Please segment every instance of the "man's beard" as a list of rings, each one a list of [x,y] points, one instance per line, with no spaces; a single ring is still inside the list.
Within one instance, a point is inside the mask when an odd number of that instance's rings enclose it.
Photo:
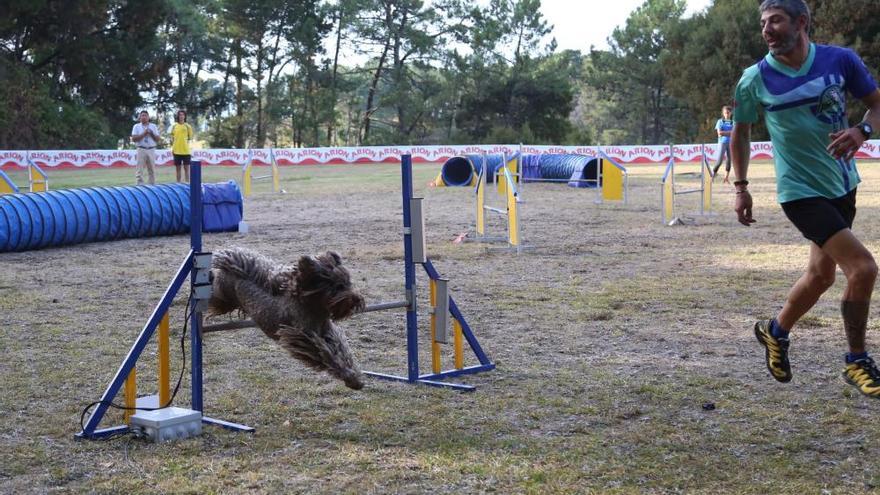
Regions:
[[[772,55],[784,55],[788,53],[793,50],[797,43],[798,39],[798,31],[792,31],[788,37],[778,39],[778,43],[776,47],[770,47],[770,51]]]

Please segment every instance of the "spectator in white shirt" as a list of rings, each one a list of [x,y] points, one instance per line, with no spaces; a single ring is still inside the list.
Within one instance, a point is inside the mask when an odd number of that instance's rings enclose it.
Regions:
[[[158,144],[160,137],[159,130],[155,124],[150,123],[149,113],[143,109],[139,114],[139,122],[133,126],[131,138],[135,143],[137,147],[137,165],[136,178],[138,186],[144,184],[143,177],[143,171],[146,167],[148,178],[148,184],[155,184],[155,179],[154,168],[156,163],[155,150]]]

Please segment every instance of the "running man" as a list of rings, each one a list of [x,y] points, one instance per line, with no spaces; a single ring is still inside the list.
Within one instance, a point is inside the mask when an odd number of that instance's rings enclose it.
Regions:
[[[847,283],[840,306],[849,350],[845,357],[844,379],[865,395],[880,398],[880,372],[866,350],[865,337],[870,301],[878,269],[873,256],[851,230],[856,211],[856,189],[860,179],[853,157],[862,144],[880,124],[880,91],[859,56],[849,49],[814,44],[809,40],[810,12],[803,0],[764,0],[760,6],[762,35],[770,51],[761,61],[745,70],[736,88],[731,148],[735,173],[735,207],[739,222],[747,226],[754,222],[747,177],[749,163],[751,125],[758,120],[758,108],[763,108],[764,118],[773,144],[778,199],[786,216],[811,244],[807,270],[793,286],[781,311],[771,320],[757,322],[754,328],[757,339],[765,349],[766,364],[772,376],[781,383],[793,379],[788,357],[790,332],[799,320],[833,284],[837,266],[841,268]],[[846,115],[846,92],[864,102],[868,110],[862,122],[850,128]]]

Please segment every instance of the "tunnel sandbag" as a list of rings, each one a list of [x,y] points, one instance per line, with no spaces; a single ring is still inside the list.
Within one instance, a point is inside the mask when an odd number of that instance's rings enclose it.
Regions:
[[[476,176],[476,172],[469,158],[462,156],[456,156],[447,160],[443,165],[438,180],[434,182],[439,185],[454,187],[467,186],[472,185]]]
[[[594,188],[601,184],[597,182],[599,159],[581,155],[563,154],[544,154],[542,155],[526,155],[523,159],[523,175],[525,181],[541,179],[568,180],[568,186],[584,188]]]
[[[110,241],[119,239],[184,234],[190,231],[190,201],[189,184],[160,184],[122,187],[100,187],[77,189],[62,189],[37,193],[0,195],[0,252],[20,251],[90,242]],[[236,231],[242,218],[243,208],[240,190],[234,181],[217,184],[203,184],[203,230],[207,232]]]
[[[243,206],[241,193],[236,183],[231,180],[225,183],[211,184],[203,184],[203,232],[228,232],[237,231],[243,216]]]

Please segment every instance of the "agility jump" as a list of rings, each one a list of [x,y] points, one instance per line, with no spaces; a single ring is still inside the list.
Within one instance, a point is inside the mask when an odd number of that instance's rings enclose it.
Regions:
[[[496,367],[488,358],[448,290],[448,280],[443,278],[426,256],[424,220],[422,205],[423,198],[415,198],[412,194],[412,167],[410,155],[403,155],[401,162],[403,200],[404,282],[404,300],[362,306],[357,312],[369,312],[406,308],[407,348],[407,375],[403,376],[367,371],[362,374],[382,379],[456,389],[462,391],[472,391],[476,388],[470,385],[440,381],[447,378],[491,370]],[[419,370],[418,311],[416,299],[416,264],[421,264],[429,277],[431,313],[430,320],[432,373],[421,374]],[[203,326],[203,333],[248,328],[258,326],[266,331],[265,325],[250,319]],[[448,343],[448,327],[451,319],[454,368],[443,371],[441,364],[441,344]],[[480,364],[466,367],[464,363],[464,340],[468,343]]]
[[[407,375],[403,376],[374,372],[365,372],[365,374],[383,379],[448,388],[463,391],[472,391],[476,388],[470,385],[440,381],[447,378],[493,370],[495,366],[486,355],[453,298],[448,292],[446,279],[442,278],[425,252],[425,240],[424,219],[422,213],[422,198],[413,197],[411,155],[403,155],[401,162],[402,190],[403,194],[404,269],[406,304],[407,362]],[[416,264],[421,264],[429,278],[432,310],[431,317],[431,331],[432,373],[420,374],[419,368],[418,317],[416,301]],[[440,344],[447,343],[447,323],[450,316],[452,320],[454,364],[453,369],[442,371],[440,363]],[[464,367],[463,340],[465,339],[480,364]]]
[[[252,192],[253,182],[265,181],[272,180],[272,191],[275,193],[283,192],[280,187],[280,176],[273,149],[270,148],[270,173],[257,176],[253,175],[255,167],[252,150],[248,150],[248,160],[242,165],[242,192],[244,197],[249,197]]]
[[[514,155],[517,159],[515,166],[510,166],[507,155],[473,155],[457,156],[450,158],[444,163],[438,176],[430,183],[434,186],[475,186],[483,169],[487,169],[486,181],[491,183],[502,176],[500,169],[506,165],[512,172],[518,183],[535,182],[565,183],[571,187],[586,188],[595,188],[597,192],[596,203],[607,201],[619,201],[626,204],[628,199],[628,170],[606,154],[599,146],[595,157],[572,154],[523,154],[521,151]]]
[[[28,166],[29,192],[44,192],[49,191],[49,179],[45,172],[35,163],[28,157],[27,160]],[[17,194],[21,192],[19,187],[15,184],[7,174],[0,170],[0,195],[7,194]]]
[[[699,178],[701,187],[686,189],[676,189],[675,178],[675,165],[674,148],[670,145],[670,156],[665,170],[661,180],[661,216],[664,224],[669,225],[684,224],[683,218],[676,216],[676,197],[688,194],[700,194],[700,207],[699,214],[704,215],[711,212],[712,203],[711,199],[712,193],[712,172],[706,156],[705,145],[701,145],[701,156]]]
[[[624,204],[628,203],[629,182],[627,169],[605,153],[600,147],[598,151],[598,178],[601,191],[597,198],[597,203],[608,201],[618,201]]]
[[[476,199],[476,217],[475,226],[476,236],[472,241],[477,242],[491,242],[506,241],[510,249],[520,253],[524,248],[522,242],[519,221],[519,205],[522,201],[517,183],[519,176],[520,153],[518,153],[508,158],[504,156],[503,166],[492,172],[493,176],[491,180],[496,184],[496,190],[500,196],[505,198],[505,209],[491,206],[486,204],[486,186],[490,172],[486,155],[482,155],[482,163],[478,177],[475,193]],[[486,212],[496,213],[506,218],[507,222],[507,237],[492,237],[486,235],[486,225],[485,218]]]
[[[578,155],[523,155],[519,152],[509,157],[502,155],[503,159],[501,166],[494,170],[486,154],[481,157],[479,173],[476,179],[476,235],[473,242],[490,242],[507,241],[508,247],[518,253],[529,247],[523,244],[520,226],[519,205],[523,203],[523,191],[527,182],[536,182],[565,183],[573,187],[590,187],[596,189],[595,203],[599,204],[608,201],[618,201],[626,204],[628,200],[628,175],[627,170],[604,153],[600,148],[595,158]],[[503,215],[507,220],[507,237],[486,236],[485,216],[487,211]],[[486,182],[495,182],[498,194],[505,198],[505,209],[490,206],[486,204]],[[592,179],[587,176],[589,170],[593,170],[595,175]],[[468,158],[469,163],[474,159]]]
[[[201,423],[214,424],[231,430],[253,432],[254,428],[205,416],[203,402],[202,327],[203,312],[210,297],[210,286],[211,253],[202,252],[202,206],[201,163],[193,160],[191,167],[190,198],[190,249],[159,302],[99,401],[94,403],[95,408],[76,437],[86,439],[97,439],[130,432],[132,427],[128,424],[101,429],[97,428],[120,389],[126,385],[126,422],[131,421],[130,407],[151,407],[138,405],[136,397],[136,363],[158,327],[160,331],[159,347],[160,352],[158,409],[170,405],[170,394],[163,380],[167,381],[168,370],[167,335],[163,321],[167,319],[167,313],[174,299],[187,279],[191,281],[191,300],[189,304],[191,389],[191,409],[197,413]]]
[[[598,204],[608,201],[617,201],[627,204],[629,186],[627,169],[618,163],[598,147],[597,156],[544,154],[532,155],[522,155],[521,162],[522,183],[538,182],[565,183],[570,187],[587,188],[594,188],[596,192],[596,198],[594,202]]]

